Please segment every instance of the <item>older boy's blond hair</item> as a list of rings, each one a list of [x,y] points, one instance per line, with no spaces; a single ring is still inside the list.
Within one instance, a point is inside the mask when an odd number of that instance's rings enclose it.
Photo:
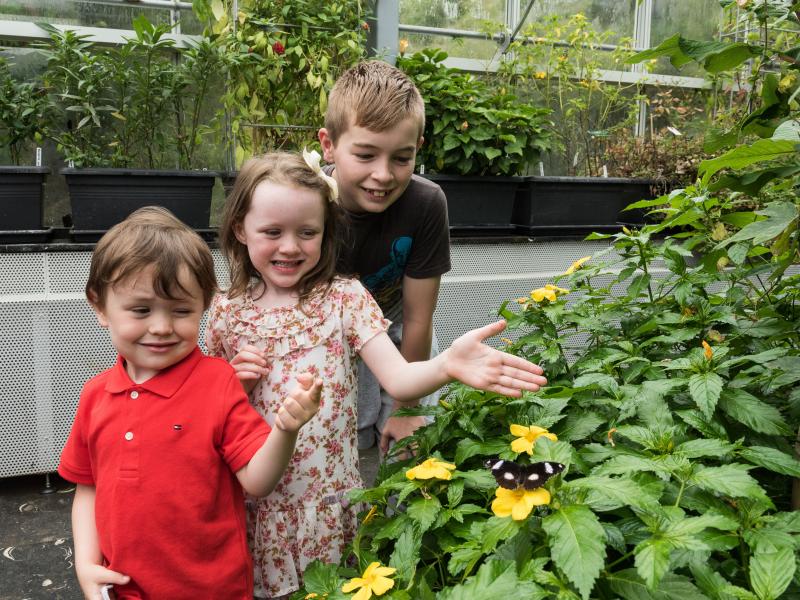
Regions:
[[[424,102],[417,88],[405,73],[383,61],[373,60],[359,63],[349,69],[339,77],[330,94],[325,119],[325,127],[333,143],[352,126],[362,127],[375,132],[384,132],[410,117],[417,122],[419,132],[418,137],[422,137],[425,125],[425,109]]]
[[[207,245],[194,231],[163,207],[151,206],[138,209],[106,232],[97,244],[92,256],[89,276],[85,290],[88,301],[103,308],[108,289],[149,267],[154,267],[153,289],[159,297],[171,299],[188,295],[188,291],[181,286],[179,277],[185,268],[196,280],[203,293],[204,308],[208,308],[217,288],[213,259]]]

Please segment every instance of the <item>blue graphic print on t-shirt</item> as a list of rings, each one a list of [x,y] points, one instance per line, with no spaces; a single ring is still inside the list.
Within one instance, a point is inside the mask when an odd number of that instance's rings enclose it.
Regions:
[[[377,299],[381,295],[381,291],[388,286],[393,289],[401,282],[402,276],[410,254],[413,241],[411,237],[403,236],[394,240],[391,246],[390,263],[384,266],[374,273],[362,278],[362,282],[365,286]]]

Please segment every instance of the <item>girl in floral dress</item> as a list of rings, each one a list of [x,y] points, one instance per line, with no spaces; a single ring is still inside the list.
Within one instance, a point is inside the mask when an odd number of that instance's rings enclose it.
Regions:
[[[519,397],[521,389],[535,391],[545,383],[540,367],[482,344],[482,340],[503,330],[502,320],[462,336],[448,349],[430,361],[407,363],[385,332],[389,325],[375,301],[358,281],[335,276],[337,232],[341,226],[335,181],[320,170],[318,153],[275,153],[248,161],[241,170],[225,208],[219,241],[230,269],[231,287],[211,304],[206,337],[208,352],[230,360],[256,409],[271,423],[297,372],[309,371],[324,381],[320,411],[300,432],[294,455],[280,483],[269,496],[248,502],[248,531],[254,560],[257,597],[279,598],[300,588],[304,567],[315,559],[336,563],[357,529],[357,507],[347,505],[345,492],[363,485],[358,470],[356,419],[356,354],[360,355],[386,390],[399,401],[420,398],[456,378],[472,386]]]

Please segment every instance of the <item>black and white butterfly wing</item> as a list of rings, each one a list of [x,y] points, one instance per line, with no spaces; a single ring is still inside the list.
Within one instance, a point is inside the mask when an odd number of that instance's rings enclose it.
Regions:
[[[563,471],[564,464],[546,461],[527,465],[523,465],[512,461],[500,459],[485,460],[485,466],[490,469],[498,485],[507,489],[515,489],[519,487],[523,487],[528,490],[532,490],[541,486],[551,477]]]

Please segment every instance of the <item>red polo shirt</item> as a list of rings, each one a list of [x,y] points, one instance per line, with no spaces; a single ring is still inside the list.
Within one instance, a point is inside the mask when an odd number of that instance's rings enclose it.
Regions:
[[[118,598],[210,598],[251,599],[253,586],[251,561],[247,545],[243,493],[234,473],[247,463],[264,442],[270,430],[263,418],[252,408],[231,366],[222,359],[207,357],[197,347],[188,357],[140,385],[135,383],[128,376],[121,358],[114,367],[89,380],[83,389],[73,427],[62,454],[58,474],[72,482],[96,486],[95,515],[101,550],[108,568],[132,577],[129,586],[114,586]]]

